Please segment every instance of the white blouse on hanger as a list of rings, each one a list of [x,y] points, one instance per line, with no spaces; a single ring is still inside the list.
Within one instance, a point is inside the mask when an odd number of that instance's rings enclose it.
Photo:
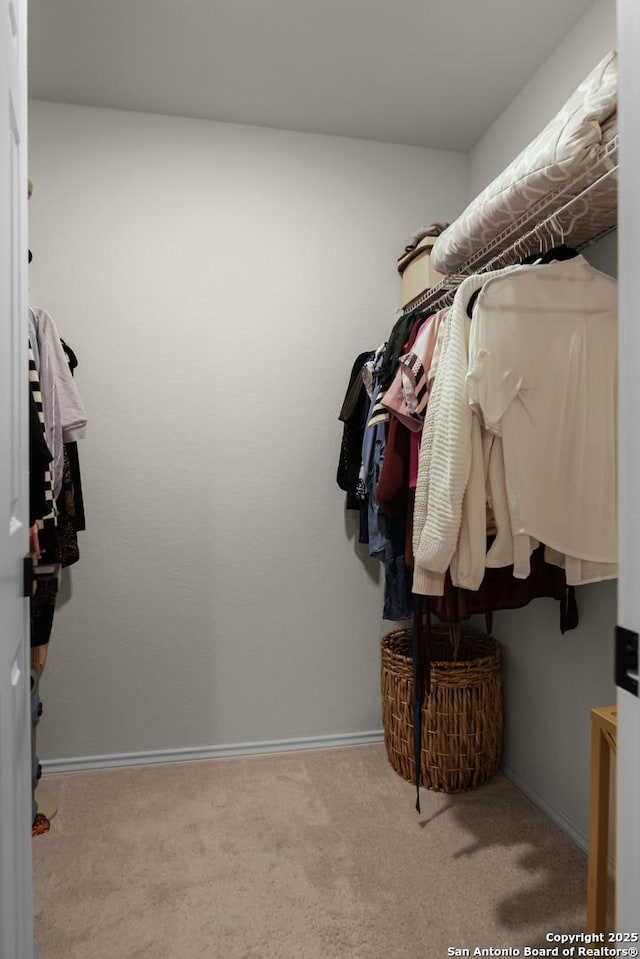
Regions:
[[[37,334],[38,346],[38,368],[47,436],[53,458],[52,468],[54,497],[58,496],[62,487],[64,460],[63,443],[73,442],[85,436],[87,420],[85,409],[62,346],[54,321],[44,309],[32,308],[31,313]]]
[[[514,576],[528,577],[530,552],[541,542],[546,545],[545,559],[565,568],[568,585],[578,585],[618,576],[616,452],[617,356],[617,281],[590,266],[582,255],[569,260],[518,268],[504,276],[491,278],[484,284],[475,307],[469,345],[468,395],[485,428],[502,439],[507,497],[513,543]]]

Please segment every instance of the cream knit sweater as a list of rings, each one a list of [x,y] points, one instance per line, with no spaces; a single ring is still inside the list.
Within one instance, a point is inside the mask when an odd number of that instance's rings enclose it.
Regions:
[[[413,542],[415,559],[413,593],[425,595],[442,595],[446,571],[449,567],[454,585],[474,590],[479,588],[484,575],[486,554],[486,494],[481,425],[469,404],[466,384],[470,323],[466,310],[470,298],[489,278],[511,272],[514,266],[504,270],[470,276],[458,287],[452,308],[445,320],[439,365],[427,408],[420,450],[414,514]]]

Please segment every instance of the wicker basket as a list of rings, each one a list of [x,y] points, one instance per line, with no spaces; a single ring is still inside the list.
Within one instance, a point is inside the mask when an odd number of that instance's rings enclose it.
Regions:
[[[422,755],[422,785],[432,790],[453,793],[480,786],[495,774],[499,765],[502,743],[502,700],[500,647],[494,639],[475,636],[462,636],[456,661],[447,629],[433,628],[430,648],[431,664],[431,691],[423,706]],[[390,633],[382,639],[381,674],[384,738],[389,761],[398,774],[411,782],[415,781],[411,630],[401,629]]]

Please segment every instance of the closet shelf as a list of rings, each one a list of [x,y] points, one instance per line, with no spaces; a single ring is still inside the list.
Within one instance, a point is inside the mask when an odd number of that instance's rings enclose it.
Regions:
[[[590,164],[577,175],[531,205],[524,214],[513,220],[505,230],[467,259],[456,273],[445,277],[436,285],[424,291],[404,306],[404,314],[425,306],[434,310],[450,304],[460,283],[470,274],[496,270],[521,262],[525,257],[563,243],[580,250],[615,229],[617,225],[618,134],[616,133],[598,152]]]

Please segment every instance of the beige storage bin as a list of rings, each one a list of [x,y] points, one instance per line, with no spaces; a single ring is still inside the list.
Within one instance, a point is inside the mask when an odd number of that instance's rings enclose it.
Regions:
[[[427,236],[420,241],[416,248],[399,259],[398,268],[402,278],[402,303],[403,307],[425,290],[435,285],[444,277],[431,266],[430,255],[436,236]]]

